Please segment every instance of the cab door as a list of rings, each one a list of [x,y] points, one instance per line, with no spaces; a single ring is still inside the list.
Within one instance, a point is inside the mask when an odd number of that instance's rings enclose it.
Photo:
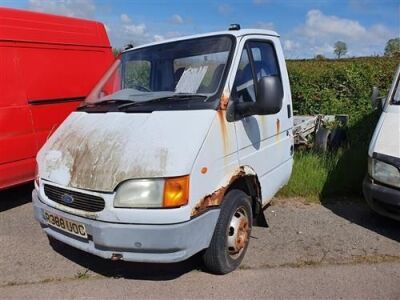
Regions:
[[[269,115],[252,115],[239,119],[235,123],[238,145],[238,153],[240,165],[248,165],[257,173],[262,189],[264,204],[269,201],[282,185],[286,183],[291,171],[292,149],[293,142],[291,130],[292,129],[291,102],[290,90],[283,84],[284,95],[282,108],[278,113]],[[280,66],[283,62],[279,60],[276,47],[280,47],[279,41],[274,37],[259,36],[261,37],[243,38],[240,43],[242,51],[231,92],[231,101],[240,102],[256,102],[257,88],[257,82],[264,76],[280,76],[284,84],[288,79],[282,75]]]

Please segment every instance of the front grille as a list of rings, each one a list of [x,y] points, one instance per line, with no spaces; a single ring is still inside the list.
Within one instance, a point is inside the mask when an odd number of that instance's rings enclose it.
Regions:
[[[103,198],[96,196],[79,192],[69,190],[50,185],[45,184],[44,189],[45,195],[51,200],[65,206],[89,212],[98,212],[103,210],[105,206],[105,203]],[[67,195],[71,197],[68,198],[74,200],[70,203],[62,199]]]

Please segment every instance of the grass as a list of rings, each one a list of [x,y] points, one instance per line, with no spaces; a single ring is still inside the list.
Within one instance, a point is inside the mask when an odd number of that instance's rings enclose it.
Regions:
[[[358,198],[362,197],[362,181],[367,169],[367,158],[366,149],[358,148],[349,148],[335,152],[321,153],[301,151],[295,154],[293,171],[288,184],[279,192],[278,196],[285,197],[303,197],[312,202],[324,202],[336,197],[341,197]]]
[[[86,270],[82,272],[83,271],[78,271],[76,275],[73,277],[76,279],[87,279],[91,276],[88,274],[89,270],[88,269]]]
[[[379,112],[373,111],[366,115],[348,128],[348,145],[336,152],[319,153],[312,151],[299,151],[295,153],[293,171],[288,184],[279,192],[278,196],[285,197],[303,197],[312,202],[323,202],[331,199],[344,197],[349,198],[362,198],[362,181],[367,171],[368,151],[369,142],[379,116]]]
[[[398,63],[398,58],[384,57],[367,57],[361,58],[334,60],[298,60],[287,62],[294,108],[298,114],[310,115],[319,114],[349,114],[348,146],[338,152],[332,153],[296,152],[293,172],[289,183],[280,191],[279,195],[285,197],[303,197],[314,202],[318,201],[322,202],[329,199],[350,198],[362,198],[362,182],[367,170],[367,152],[369,143],[379,115],[377,111],[373,110],[370,103],[370,98],[372,86],[378,86],[384,96],[391,83],[395,69]]]
[[[339,156],[334,154],[328,155],[322,155],[318,153],[302,151],[295,154],[294,161],[294,165],[291,177],[288,184],[280,191],[279,196],[290,197],[303,197],[314,202],[319,202],[323,189],[328,177],[328,174],[333,170]]]

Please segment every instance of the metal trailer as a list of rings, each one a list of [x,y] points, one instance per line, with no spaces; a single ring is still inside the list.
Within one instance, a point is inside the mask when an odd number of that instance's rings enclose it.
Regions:
[[[346,139],[346,129],[348,121],[348,115],[324,115],[304,116],[298,115],[300,116],[294,116],[294,123],[293,128],[294,142],[297,147],[304,148],[309,148],[313,147],[318,150],[326,151],[327,149],[332,147],[335,148],[340,147]],[[333,128],[329,128],[332,123]]]

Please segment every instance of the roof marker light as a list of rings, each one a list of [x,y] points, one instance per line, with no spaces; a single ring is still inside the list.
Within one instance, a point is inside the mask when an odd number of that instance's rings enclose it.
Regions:
[[[239,30],[241,29],[240,24],[230,24],[229,29],[229,31]]]

